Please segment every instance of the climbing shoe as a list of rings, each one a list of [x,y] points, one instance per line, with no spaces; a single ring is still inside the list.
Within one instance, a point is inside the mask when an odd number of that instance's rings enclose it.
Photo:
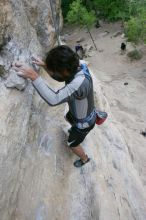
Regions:
[[[88,162],[90,161],[90,157],[89,159],[88,157],[86,161],[82,161],[81,159],[75,161],[74,164],[75,167],[80,167],[84,165]]]

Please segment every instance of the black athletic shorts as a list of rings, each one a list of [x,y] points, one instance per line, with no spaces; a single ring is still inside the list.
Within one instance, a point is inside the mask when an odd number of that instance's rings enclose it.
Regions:
[[[77,146],[81,143],[82,143],[85,138],[90,131],[91,130],[92,130],[95,125],[94,123],[93,125],[89,127],[84,129],[80,129],[75,126],[75,122],[70,112],[69,111],[66,115],[66,119],[72,126],[69,130],[68,144],[68,146],[72,147],[76,147]]]

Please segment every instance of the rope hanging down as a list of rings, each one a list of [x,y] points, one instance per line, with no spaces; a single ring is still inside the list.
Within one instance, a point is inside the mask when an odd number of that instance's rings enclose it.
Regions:
[[[49,0],[50,4],[51,11],[52,15],[52,19],[55,30],[55,31],[57,38],[58,45],[60,45],[60,40],[58,30],[56,26],[56,20],[53,10],[53,5],[52,0]],[[59,29],[59,25],[58,23],[58,27]]]

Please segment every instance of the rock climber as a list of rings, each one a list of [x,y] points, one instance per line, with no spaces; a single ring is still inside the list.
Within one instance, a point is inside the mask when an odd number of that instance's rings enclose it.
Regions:
[[[65,45],[61,45],[54,48],[49,51],[46,57],[45,62],[38,58],[34,58],[33,63],[44,68],[51,77],[59,82],[65,82],[65,86],[56,92],[52,90],[35,70],[21,63],[15,63],[13,67],[17,72],[18,75],[22,77],[31,79],[32,84],[39,94],[50,106],[55,106],[67,102],[69,107],[69,110],[66,115],[66,120],[71,124],[71,128],[69,130],[68,145],[71,149],[79,158],[79,159],[74,162],[74,167],[80,167],[90,161],[90,159],[83,149],[81,145],[80,145],[90,131],[95,126],[96,117],[94,105],[93,84],[91,76],[87,67],[85,64],[81,64],[77,55],[72,49]]]

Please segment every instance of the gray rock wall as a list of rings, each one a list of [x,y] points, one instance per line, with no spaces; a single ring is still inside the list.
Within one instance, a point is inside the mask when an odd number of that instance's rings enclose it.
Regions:
[[[56,40],[55,30],[50,5],[49,0],[42,0],[41,2],[37,0],[1,0],[0,3],[0,75],[0,219],[5,220],[16,219],[15,216],[19,191],[21,185],[23,169],[22,164],[24,154],[27,141],[30,124],[30,118],[32,117],[33,111],[32,103],[34,95],[34,90],[30,82],[18,76],[11,68],[11,64],[16,61],[22,61],[31,64],[31,56],[44,56],[47,51],[55,44]],[[61,1],[52,1],[57,28],[62,27],[62,20],[60,7]]]

